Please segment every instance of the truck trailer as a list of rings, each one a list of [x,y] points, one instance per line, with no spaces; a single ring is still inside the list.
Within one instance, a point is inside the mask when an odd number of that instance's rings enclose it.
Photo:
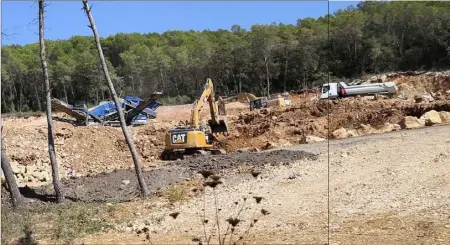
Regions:
[[[394,82],[388,82],[371,84],[357,85],[348,85],[343,82],[337,83],[329,83],[323,84],[321,90],[320,99],[333,99],[360,95],[361,96],[381,94],[386,94],[384,95],[392,96],[396,94],[398,90]]]

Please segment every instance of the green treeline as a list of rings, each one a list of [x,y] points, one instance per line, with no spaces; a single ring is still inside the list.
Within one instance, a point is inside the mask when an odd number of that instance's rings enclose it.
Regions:
[[[316,19],[310,18],[301,19],[294,25],[277,24],[252,26],[250,30],[245,30],[236,24],[229,30],[205,31],[169,31],[162,34],[119,34],[102,39],[102,44],[114,83],[121,96],[128,95],[146,97],[153,91],[164,91],[167,103],[188,103],[199,94],[207,77],[212,78],[220,94],[229,94],[240,92],[249,92],[259,95],[265,95],[269,84],[271,93],[293,90],[317,85],[327,81],[328,71],[332,78],[350,78],[372,73],[405,70],[440,70],[450,68],[450,2],[363,2],[354,7],[339,11],[334,14]],[[92,37],[75,36],[68,40],[47,41],[49,69],[53,96],[73,104],[82,101],[93,104],[109,98]],[[1,95],[2,113],[43,109],[44,95],[39,55],[39,44],[35,43],[23,46],[2,46]]]

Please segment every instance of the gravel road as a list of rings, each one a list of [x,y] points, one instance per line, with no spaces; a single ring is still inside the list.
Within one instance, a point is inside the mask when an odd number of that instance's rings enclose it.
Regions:
[[[207,234],[214,233],[215,215],[215,196],[218,200],[219,216],[222,239],[228,224],[225,219],[235,216],[246,198],[244,210],[239,216],[240,222],[235,229],[233,240],[242,236],[252,220],[259,219],[248,235],[244,235],[249,243],[256,244],[263,242],[267,244],[327,244],[328,234],[328,210],[330,215],[330,228],[331,244],[450,244],[450,136],[450,126],[437,126],[415,130],[411,130],[331,141],[329,156],[327,142],[289,147],[288,150],[302,150],[318,154],[319,159],[314,161],[305,159],[296,161],[288,165],[267,166],[257,178],[244,174],[225,177],[222,184],[214,190],[208,187],[205,195],[169,209],[165,208],[134,220],[132,228],[129,224],[123,226],[121,236],[136,236],[135,230],[149,227],[152,243],[186,244],[199,239],[204,240],[204,230],[200,220],[209,219],[205,229]],[[173,212],[180,212],[176,220],[168,215]],[[255,202],[254,196],[264,197],[259,204]],[[271,214],[261,215],[261,209],[267,210]],[[330,160],[330,167],[328,172],[328,156]],[[217,242],[217,233],[212,239]],[[328,174],[330,176],[328,189]]]

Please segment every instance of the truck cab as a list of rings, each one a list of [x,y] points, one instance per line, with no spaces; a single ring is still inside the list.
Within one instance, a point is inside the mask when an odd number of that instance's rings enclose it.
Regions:
[[[339,97],[338,90],[338,84],[336,83],[325,83],[327,84],[323,84],[321,88],[320,99],[333,99]]]

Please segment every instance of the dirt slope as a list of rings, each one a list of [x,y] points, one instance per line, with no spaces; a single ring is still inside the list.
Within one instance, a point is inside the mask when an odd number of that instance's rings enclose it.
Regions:
[[[262,149],[306,143],[310,135],[324,138],[333,137],[330,133],[342,127],[352,131],[352,135],[362,135],[397,130],[396,124],[405,116],[419,117],[425,112],[433,109],[439,111],[450,111],[449,105],[450,97],[446,92],[450,76],[432,73],[407,75],[409,74],[396,74],[380,75],[382,81],[394,80],[402,91],[421,93],[425,87],[443,95],[432,102],[415,103],[412,98],[408,100],[398,99],[379,99],[355,98],[345,99],[330,103],[315,100],[313,94],[291,95],[292,105],[287,107],[248,112],[248,105],[237,102],[227,104],[231,134],[227,137],[219,137],[218,147],[222,147],[231,152],[243,148],[251,150]],[[55,122],[56,149],[62,177],[93,175],[118,169],[128,169],[132,167],[131,159],[120,128],[104,127],[75,127],[67,123]],[[16,118],[11,117],[3,119],[6,149],[21,184],[47,183],[50,178],[50,172],[47,149],[47,134],[45,117]],[[134,139],[141,156],[144,168],[156,167],[165,164],[159,161],[159,156],[164,147],[164,136],[167,131],[176,126],[180,120],[188,120],[192,105],[183,105],[179,106],[163,106],[158,109],[158,118],[147,125],[132,128]],[[203,113],[203,118],[209,118],[207,105]],[[414,90],[407,90],[402,84],[407,85]]]

